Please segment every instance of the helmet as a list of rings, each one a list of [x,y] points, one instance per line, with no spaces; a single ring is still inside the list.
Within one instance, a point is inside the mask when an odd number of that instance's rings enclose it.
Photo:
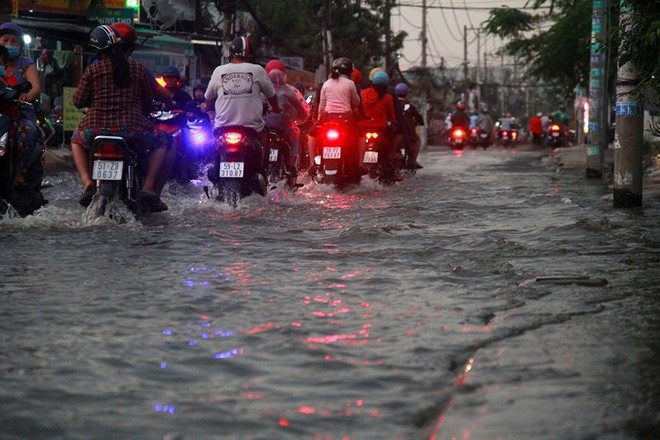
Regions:
[[[409,88],[407,84],[403,83],[397,83],[395,87],[395,93],[396,95],[405,96],[408,94]]]
[[[374,74],[372,81],[375,85],[381,85],[386,86],[389,82],[389,77],[387,73],[383,71],[379,71]]]
[[[281,71],[286,74],[286,68],[284,64],[281,60],[277,59],[273,59],[273,60],[268,61],[266,65],[265,66],[265,70],[268,75],[272,70],[276,69]]]
[[[230,57],[234,57],[247,58],[250,56],[250,46],[251,46],[247,37],[237,37],[231,42],[230,49]]]
[[[200,83],[193,87],[193,93],[197,90],[201,90],[204,92],[205,92],[207,88],[207,84],[203,83]]]
[[[124,22],[116,22],[111,25],[112,28],[116,30],[119,34],[124,43],[134,43],[137,39],[137,33],[135,29],[128,23]]]
[[[379,67],[376,67],[371,70],[369,74],[369,80],[372,81],[375,74],[380,71],[383,71],[383,69]]]
[[[336,72],[350,77],[352,72],[354,68],[353,62],[348,58],[345,57],[341,57],[334,60],[332,64],[332,72]]]
[[[107,25],[101,25],[94,28],[89,35],[89,45],[94,48],[101,51],[123,42],[119,33],[113,28]]]
[[[22,39],[24,32],[22,28],[18,25],[11,22],[7,22],[0,25],[0,35],[10,34],[18,36],[21,40],[21,44],[23,43]]]
[[[361,71],[356,68],[355,67],[352,71],[350,76],[354,83],[359,84],[361,81]]]
[[[178,69],[174,66],[168,66],[163,70],[162,75],[163,76],[169,76],[173,77],[180,78],[180,73]]]
[[[542,112],[539,112],[535,115],[538,117],[542,117],[543,116]]]
[[[457,104],[457,110],[462,111],[464,111],[466,108],[465,102],[461,101],[460,100]]]

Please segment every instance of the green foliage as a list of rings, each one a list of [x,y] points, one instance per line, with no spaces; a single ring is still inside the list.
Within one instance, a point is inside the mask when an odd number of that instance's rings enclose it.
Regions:
[[[535,25],[539,20],[539,16],[534,16],[518,9],[513,9],[506,7],[491,10],[489,19],[485,23],[485,28],[486,32],[496,35],[502,38],[520,38],[522,33],[533,30]]]

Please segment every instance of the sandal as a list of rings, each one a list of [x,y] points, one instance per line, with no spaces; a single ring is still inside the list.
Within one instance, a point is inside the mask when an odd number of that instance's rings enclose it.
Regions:
[[[94,186],[89,186],[84,189],[81,197],[79,200],[79,204],[84,207],[88,207],[90,204],[96,192],[96,187]]]

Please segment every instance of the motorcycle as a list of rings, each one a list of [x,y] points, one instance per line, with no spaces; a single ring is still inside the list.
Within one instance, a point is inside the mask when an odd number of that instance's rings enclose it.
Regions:
[[[566,142],[566,138],[564,133],[560,124],[556,123],[551,123],[548,129],[546,143],[547,147],[556,148],[565,146]]]
[[[171,136],[174,140],[174,145],[177,146],[177,156],[175,162],[172,167],[171,177],[181,184],[187,183],[191,179],[196,177],[196,170],[192,169],[188,162],[185,145],[185,141],[181,141],[183,134],[183,129],[187,123],[184,111],[179,109],[163,110],[161,102],[154,102],[152,111],[149,116],[155,127]]]
[[[266,196],[267,184],[264,167],[264,148],[259,141],[257,132],[252,129],[239,126],[227,126],[216,130],[215,156],[212,163],[207,172],[207,177],[217,191],[216,199],[227,203],[234,208],[238,205],[239,200],[256,193]],[[208,186],[205,190],[210,199]]]
[[[31,89],[31,84],[27,82],[15,87],[4,86],[0,88],[0,218],[13,209],[21,218],[30,215],[47,203],[41,191],[43,176],[43,163],[45,151],[44,142],[45,137],[41,128],[37,126],[38,137],[35,153],[39,157],[31,158],[26,173],[20,177],[16,169],[17,145],[18,132],[21,116],[21,105],[32,105],[18,101],[18,97]],[[16,182],[18,177],[21,182]]]
[[[519,134],[518,130],[514,129],[506,129],[498,128],[497,134],[498,142],[503,146],[509,146],[517,144],[519,138]]]
[[[388,160],[387,153],[389,149],[387,144],[388,140],[386,133],[384,131],[371,129],[365,133],[366,141],[366,149],[363,160],[364,166],[368,172],[369,177],[379,182],[387,184],[393,183],[397,180],[395,177],[396,173],[395,171],[404,165],[406,152],[404,147],[399,153],[401,158],[394,161]]]
[[[332,184],[341,189],[350,184],[359,184],[362,176],[359,167],[357,145],[350,128],[343,120],[331,120],[321,125],[318,129],[317,141],[321,154],[314,157],[315,171],[312,177],[316,183],[327,183]]]
[[[297,183],[297,171],[289,165],[290,161],[291,147],[289,143],[278,130],[272,128],[268,128],[268,183],[273,184],[284,180],[289,188],[293,188],[302,187],[303,185]]]
[[[479,128],[474,127],[470,129],[470,142],[473,148],[481,147],[484,149],[486,149],[492,144],[489,133]]]
[[[449,136],[449,145],[452,150],[461,150],[467,146],[468,146],[470,142],[468,130],[466,127],[456,126],[451,129]]]
[[[92,217],[100,217],[105,215],[119,222],[124,222],[124,217],[122,213],[114,209],[117,203],[123,203],[130,211],[139,216],[144,213],[145,209],[137,204],[137,193],[143,182],[147,167],[146,158],[138,154],[135,148],[128,144],[123,137],[114,135],[98,135],[93,140],[89,164],[92,178],[96,183],[97,190],[87,210],[88,215]]]
[[[202,167],[206,164],[212,161],[214,145],[214,140],[212,126],[208,117],[192,117],[187,120],[182,132],[181,140],[177,153],[177,157],[172,170],[172,176],[178,183],[183,184],[199,177]]]

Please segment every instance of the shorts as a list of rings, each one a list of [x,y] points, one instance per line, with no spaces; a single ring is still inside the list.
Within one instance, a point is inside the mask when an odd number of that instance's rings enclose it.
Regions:
[[[139,130],[132,128],[113,129],[99,128],[87,128],[82,130],[78,129],[73,132],[71,139],[71,143],[75,143],[81,146],[85,149],[89,150],[95,137],[99,135],[114,135],[123,137],[128,143],[142,153],[161,148],[169,149],[172,144],[172,137],[154,127],[152,130]]]

